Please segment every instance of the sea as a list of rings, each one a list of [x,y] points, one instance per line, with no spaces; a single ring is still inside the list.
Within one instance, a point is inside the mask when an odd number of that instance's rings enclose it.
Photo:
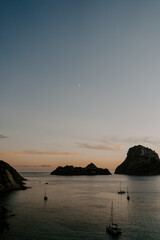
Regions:
[[[114,222],[118,223],[123,233],[117,238],[121,240],[160,240],[160,176],[150,176],[142,177],[121,175],[91,176],[55,176],[48,173],[23,173],[20,174],[27,179],[26,184],[30,188],[0,195],[0,206],[5,206],[9,211],[7,220],[9,228],[0,233],[0,239],[9,240],[99,240],[116,239],[105,231],[109,223],[112,201],[113,203],[113,214]],[[127,200],[127,194],[117,194],[121,183],[122,190],[129,191],[130,201]],[[48,200],[44,202],[44,194],[46,190]]]

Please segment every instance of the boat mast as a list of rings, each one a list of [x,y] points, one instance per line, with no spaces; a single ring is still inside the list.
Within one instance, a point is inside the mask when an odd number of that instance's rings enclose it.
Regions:
[[[121,181],[120,184],[120,193],[122,191],[121,186]]]
[[[128,186],[127,189],[127,199],[129,202],[130,198],[128,190]]]
[[[112,200],[111,206],[111,210],[110,223],[113,224],[113,202]]]

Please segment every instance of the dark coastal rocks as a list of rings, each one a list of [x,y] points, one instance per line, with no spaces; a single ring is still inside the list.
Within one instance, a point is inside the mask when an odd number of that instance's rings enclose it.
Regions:
[[[13,190],[26,189],[23,182],[25,180],[15,169],[5,162],[1,160],[0,161],[0,192],[12,191]]]
[[[91,164],[90,164],[84,168],[82,167],[67,166],[63,167],[60,166],[53,171],[52,173],[51,171],[51,175],[63,175],[67,176],[82,175],[107,175],[111,174],[108,169],[97,168],[92,162]]]
[[[116,174],[136,175],[143,175],[141,176],[148,175],[159,175],[160,173],[160,160],[158,154],[154,151],[150,149],[140,145],[130,148],[127,154],[127,156],[124,162],[116,168],[115,173]]]

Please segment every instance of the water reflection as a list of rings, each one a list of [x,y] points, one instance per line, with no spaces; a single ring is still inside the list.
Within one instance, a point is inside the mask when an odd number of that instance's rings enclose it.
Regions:
[[[17,214],[14,218],[6,218],[11,230],[4,229],[6,239],[19,240],[28,240],[32,239],[41,240],[43,239],[48,240],[78,240],[82,239],[95,240],[107,240],[114,238],[107,235],[106,230],[110,216],[110,210],[111,202],[114,201],[114,216],[115,220],[122,229],[123,234],[119,238],[119,240],[134,240],[136,239],[159,240],[160,218],[160,206],[159,202],[160,196],[160,177],[133,177],[118,175],[89,177],[85,176],[81,177],[71,177],[42,175],[23,176],[28,179],[27,185],[33,187],[24,191],[17,191],[0,197],[0,205],[4,206]],[[130,201],[127,200],[127,194],[122,195],[118,195],[117,190],[121,181],[125,189],[129,188]],[[47,190],[48,201],[44,201],[44,190],[48,181]]]
[[[9,230],[9,223],[7,221],[7,215],[8,211],[5,207],[1,206],[0,207],[0,231],[1,233],[5,231],[5,230]]]

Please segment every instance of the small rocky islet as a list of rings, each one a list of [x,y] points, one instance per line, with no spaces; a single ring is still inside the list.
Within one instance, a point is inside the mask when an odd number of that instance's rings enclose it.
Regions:
[[[54,171],[51,172],[51,175],[62,175],[66,176],[89,175],[109,175],[111,174],[108,169],[99,168],[97,167],[92,163],[90,163],[90,164],[83,168],[84,167],[75,167],[71,165],[72,166],[65,165],[67,166],[61,167],[62,166],[57,167]]]

